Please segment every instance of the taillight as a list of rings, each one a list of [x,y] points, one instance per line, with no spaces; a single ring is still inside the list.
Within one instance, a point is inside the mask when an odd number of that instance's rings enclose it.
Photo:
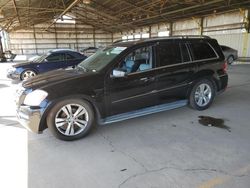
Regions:
[[[227,61],[225,60],[222,68],[225,74],[227,72],[228,66]]]

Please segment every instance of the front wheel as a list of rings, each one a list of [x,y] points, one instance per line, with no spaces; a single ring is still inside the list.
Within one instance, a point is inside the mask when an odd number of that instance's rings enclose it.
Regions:
[[[70,141],[78,139],[83,137],[87,135],[93,125],[94,119],[94,114],[92,108],[88,102],[78,99],[67,99],[69,100],[64,100],[56,104],[51,110],[47,118],[47,123],[48,127],[54,136],[62,140]]]
[[[192,108],[199,110],[204,110],[208,108],[212,103],[214,99],[215,95],[215,88],[214,84],[211,80],[207,79],[203,79],[199,81],[193,86],[193,87],[189,97],[189,103]]]
[[[37,75],[36,72],[35,72],[32,70],[27,70],[23,71],[23,73],[21,75],[21,80],[26,80]]]

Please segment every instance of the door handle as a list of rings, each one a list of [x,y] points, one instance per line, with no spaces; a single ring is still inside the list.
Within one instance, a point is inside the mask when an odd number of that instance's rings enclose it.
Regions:
[[[141,78],[140,81],[146,81],[150,78],[145,77],[143,78]]]
[[[155,79],[155,77],[143,77],[145,78],[141,78],[140,81],[149,82],[150,81],[154,81]]]

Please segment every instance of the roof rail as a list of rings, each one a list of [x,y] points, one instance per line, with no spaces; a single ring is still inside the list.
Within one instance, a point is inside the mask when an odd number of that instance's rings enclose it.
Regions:
[[[175,36],[171,36],[174,37],[187,38],[211,38],[209,36],[205,35],[173,35]]]
[[[147,39],[158,39],[156,38],[160,39],[175,38],[204,38],[208,39],[211,37],[204,35],[175,35],[173,36],[158,37],[152,37]]]
[[[136,38],[138,39],[123,39],[114,41],[113,44],[121,42],[127,42],[131,41],[142,40],[140,39]]]
[[[143,38],[129,39],[123,39],[114,41],[113,44],[121,42],[126,42],[133,41],[144,40],[157,39],[161,39],[176,38],[180,38],[184,39],[193,38],[199,38],[210,39],[210,37],[205,35],[174,35],[174,36],[158,37]]]

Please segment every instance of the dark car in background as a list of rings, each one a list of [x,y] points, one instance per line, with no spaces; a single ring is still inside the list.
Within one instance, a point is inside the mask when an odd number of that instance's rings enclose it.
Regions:
[[[228,64],[232,64],[237,58],[238,60],[238,51],[230,47],[223,45],[221,45],[222,50],[225,57],[225,61],[226,60]]]
[[[119,42],[97,52],[78,65],[75,69],[69,70],[58,70],[39,75],[24,82],[17,93],[17,113],[20,123],[32,131],[40,134],[44,129],[49,128],[53,135],[60,139],[67,140],[75,140],[87,135],[95,123],[106,124],[124,120],[180,107],[188,104],[193,108],[199,110],[205,110],[211,105],[216,95],[224,91],[227,86],[228,80],[228,76],[226,70],[226,65],[222,51],[216,40],[208,37],[175,37],[148,39],[137,41],[123,42]]]
[[[45,54],[41,56],[36,58],[32,61],[29,61],[24,63],[20,63],[12,66],[7,72],[7,77],[13,79],[21,80],[25,80],[38,74],[61,68],[74,67],[80,63],[82,61],[87,58],[87,57],[78,52],[68,49],[54,49],[56,50],[52,50]]]
[[[79,51],[82,53],[82,54],[88,57],[92,55],[98,51],[99,49],[100,48],[92,47],[88,47],[86,48],[85,48]]]

